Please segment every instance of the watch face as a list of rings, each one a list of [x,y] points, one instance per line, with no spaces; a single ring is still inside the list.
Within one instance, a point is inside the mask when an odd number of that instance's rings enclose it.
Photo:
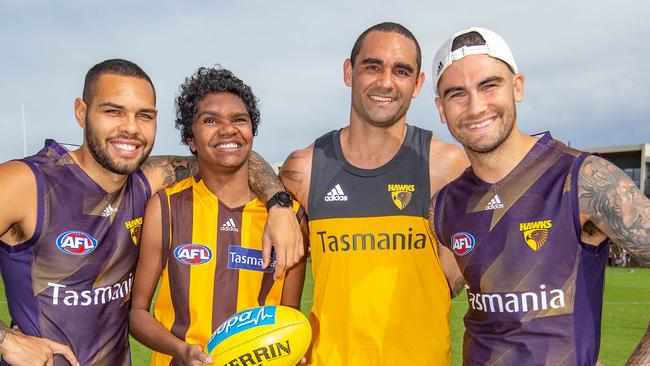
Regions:
[[[292,203],[292,199],[291,195],[286,192],[280,192],[276,193],[276,198],[279,204],[286,207],[291,205]]]

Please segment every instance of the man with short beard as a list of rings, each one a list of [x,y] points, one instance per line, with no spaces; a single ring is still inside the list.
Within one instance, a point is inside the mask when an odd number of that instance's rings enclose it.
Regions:
[[[313,332],[313,343],[308,362],[315,365],[448,365],[450,361],[449,325],[450,293],[462,290],[453,282],[461,275],[450,267],[448,284],[440,264],[453,263],[453,258],[439,257],[428,228],[428,203],[430,194],[460,174],[468,163],[460,148],[444,143],[429,131],[407,124],[406,116],[411,100],[417,96],[424,82],[424,74],[420,72],[421,58],[419,45],[410,31],[397,23],[381,23],[369,28],[358,37],[350,56],[344,63],[344,81],[351,89],[351,106],[348,126],[325,134],[308,147],[290,154],[282,168],[281,178],[289,191],[302,203],[308,214],[314,281],[314,301],[310,316]]]
[[[72,151],[52,140],[47,140],[44,148],[36,155],[0,165],[3,184],[0,188],[0,200],[6,209],[0,210],[0,264],[14,329],[0,323],[0,349],[2,364],[25,365],[79,364],[86,365],[130,365],[127,325],[130,295],[138,252],[138,239],[146,203],[150,196],[164,185],[186,177],[196,170],[196,162],[187,158],[156,157],[146,160],[153,146],[156,130],[155,90],[149,77],[140,67],[128,61],[116,59],[104,61],[90,69],[86,76],[82,98],[75,101],[75,117],[84,131],[84,141],[79,149]],[[276,245],[277,261],[276,272],[297,262],[302,249],[299,226],[290,208],[273,208],[269,215],[268,227],[274,242],[284,241],[284,246]],[[274,172],[256,157],[251,169],[253,187],[267,187],[258,193],[265,201],[282,188],[279,183],[273,184]]]
[[[456,33],[446,41],[436,54],[433,65],[436,105],[441,119],[455,139],[464,146],[472,167],[438,192],[431,202],[431,225],[439,242],[452,252],[467,284],[469,307],[465,320],[463,365],[594,365],[598,361],[605,266],[607,258],[607,237],[619,244],[643,263],[650,263],[650,202],[624,173],[606,160],[568,147],[556,140],[547,132],[531,137],[517,127],[516,103],[523,99],[524,76],[520,74],[509,47],[499,35],[487,29],[474,27]],[[636,354],[650,355],[647,342]]]

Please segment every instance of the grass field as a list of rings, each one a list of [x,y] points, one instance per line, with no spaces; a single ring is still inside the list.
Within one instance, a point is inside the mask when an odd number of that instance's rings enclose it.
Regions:
[[[600,360],[606,365],[622,365],[633,350],[644,332],[650,319],[650,269],[632,269],[608,268],[606,278]],[[464,330],[462,318],[467,308],[466,296],[462,295],[452,301],[451,323],[452,337],[452,365],[461,365],[462,336]],[[149,351],[143,346],[132,340],[132,354],[134,366],[143,366],[149,364]],[[308,267],[308,277],[306,281],[303,295],[302,310],[306,315],[309,311],[313,289],[313,282],[310,275],[312,271]],[[9,318],[4,291],[4,287],[0,282],[0,318],[7,323]]]

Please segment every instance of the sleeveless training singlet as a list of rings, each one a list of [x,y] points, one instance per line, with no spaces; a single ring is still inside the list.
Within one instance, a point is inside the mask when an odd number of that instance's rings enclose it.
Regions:
[[[267,217],[265,205],[257,198],[238,208],[228,208],[207,188],[201,178],[189,177],[159,192],[162,210],[163,236],[163,265],[160,288],[154,311],[155,318],[178,338],[192,344],[206,345],[211,335],[223,321],[235,313],[252,307],[280,304],[284,282],[284,278],[274,282],[272,266],[262,271],[262,236]],[[181,364],[168,355],[153,351],[150,365],[156,366]],[[293,208],[301,217],[303,212],[296,201]]]
[[[36,178],[38,193],[38,217],[34,235],[26,242],[12,247],[0,241],[0,265],[13,324],[19,326],[22,332],[28,335],[48,338],[69,346],[82,365],[130,365],[128,334],[128,316],[130,295],[138,252],[137,241],[139,237],[145,205],[150,195],[149,185],[143,173],[139,170],[129,176],[121,190],[108,194],[79,168],[65,148],[52,140],[47,140],[43,149],[35,155],[21,160],[31,168]],[[68,365],[67,360],[56,355],[56,365]]]
[[[314,336],[310,363],[317,365],[448,365],[450,361],[449,319],[450,293],[446,279],[441,269],[428,223],[428,203],[430,199],[429,170],[429,150],[432,133],[409,125],[404,143],[394,158],[378,169],[360,169],[349,164],[344,158],[339,139],[339,131],[333,131],[315,140],[309,198],[309,214],[310,242],[315,284],[313,305],[310,318]]]
[[[592,246],[580,242],[581,227],[577,194],[579,170],[587,154],[569,148],[544,133],[523,160],[500,182],[491,185],[478,178],[470,169],[444,188],[437,197],[435,214],[436,236],[453,252],[468,285],[469,308],[465,318],[464,365],[594,365],[598,356],[604,273],[607,251],[606,245]]]

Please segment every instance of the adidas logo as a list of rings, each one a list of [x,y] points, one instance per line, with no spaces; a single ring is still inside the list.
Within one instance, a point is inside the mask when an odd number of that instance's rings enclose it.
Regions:
[[[101,215],[103,217],[108,217],[117,212],[119,210],[115,208],[114,208],[109,204],[103,211]]]
[[[337,201],[346,201],[349,199],[348,198],[343,191],[340,185],[336,184],[334,188],[332,188],[330,192],[327,193],[324,199],[326,202]]]
[[[220,228],[221,231],[230,231],[239,232],[239,231],[233,219],[231,218],[229,218]]]
[[[504,204],[501,201],[497,193],[494,196],[485,208],[485,210],[492,210],[502,208],[504,208]]]

